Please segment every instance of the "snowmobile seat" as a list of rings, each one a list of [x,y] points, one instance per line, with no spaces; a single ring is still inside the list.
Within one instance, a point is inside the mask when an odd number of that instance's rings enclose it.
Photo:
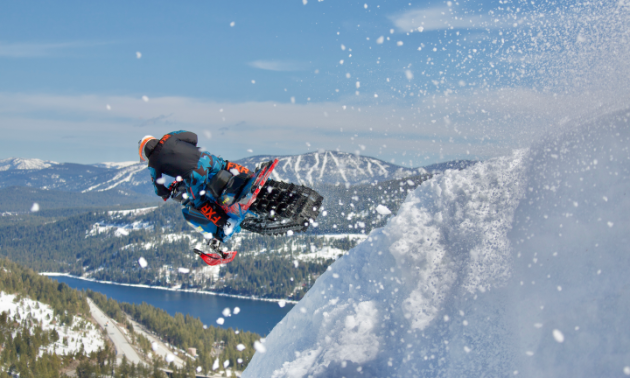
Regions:
[[[240,200],[243,190],[247,183],[252,177],[252,174],[248,173],[242,173],[232,177],[227,184],[220,198],[220,203],[226,205],[230,205]]]
[[[207,188],[208,190],[215,200],[219,198],[228,184],[228,182],[234,177],[230,172],[225,170],[221,170],[212,177],[207,184]]]

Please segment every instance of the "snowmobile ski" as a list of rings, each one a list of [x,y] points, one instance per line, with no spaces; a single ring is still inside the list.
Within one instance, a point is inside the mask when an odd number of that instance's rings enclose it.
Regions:
[[[226,264],[234,260],[234,259],[238,251],[233,251],[225,252],[223,257],[220,252],[205,253],[200,250],[195,248],[194,251],[207,265],[214,266]]]
[[[267,163],[262,167],[258,176],[254,182],[251,189],[252,195],[248,202],[242,207],[247,210],[257,198],[258,195],[266,183],[268,179],[278,162],[278,159],[274,159],[274,160]]]

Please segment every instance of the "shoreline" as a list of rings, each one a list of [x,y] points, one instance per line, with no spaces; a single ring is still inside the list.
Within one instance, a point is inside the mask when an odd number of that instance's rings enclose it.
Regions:
[[[103,284],[132,287],[169,291],[180,292],[195,293],[199,294],[219,296],[241,299],[271,302],[277,302],[284,301],[285,303],[294,305],[298,303],[298,301],[286,299],[258,298],[260,297],[247,296],[232,294],[219,293],[205,290],[185,289],[178,289],[166,287],[145,285],[141,284],[135,284],[119,283],[111,281],[102,281],[90,278],[74,276],[68,273],[46,272],[41,272],[39,275],[50,277],[62,276],[87,281]]]

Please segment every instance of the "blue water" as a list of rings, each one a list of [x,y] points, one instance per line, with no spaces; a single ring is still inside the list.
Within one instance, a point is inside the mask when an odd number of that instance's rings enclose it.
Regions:
[[[153,306],[164,310],[173,316],[177,313],[188,314],[201,320],[205,324],[225,328],[230,328],[253,332],[266,336],[273,328],[291,309],[294,305],[288,304],[282,309],[276,302],[269,302],[226,297],[202,294],[106,284],[82,280],[70,277],[59,276],[50,278],[65,283],[71,287],[79,290],[86,289],[101,293],[120,302],[134,303],[139,304],[145,302]],[[225,308],[229,308],[233,312],[235,307],[240,307],[240,314],[225,317],[221,314]],[[224,325],[219,325],[216,321],[220,316],[225,318]]]

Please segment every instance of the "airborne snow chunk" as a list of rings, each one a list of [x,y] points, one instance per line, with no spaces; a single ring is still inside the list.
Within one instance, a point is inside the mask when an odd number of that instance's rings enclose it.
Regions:
[[[146,268],[148,265],[148,263],[144,257],[140,257],[138,261],[139,265],[143,268]]]
[[[381,204],[380,204],[376,207],[376,211],[380,214],[383,215],[387,215],[391,214],[391,211],[385,206]]]

